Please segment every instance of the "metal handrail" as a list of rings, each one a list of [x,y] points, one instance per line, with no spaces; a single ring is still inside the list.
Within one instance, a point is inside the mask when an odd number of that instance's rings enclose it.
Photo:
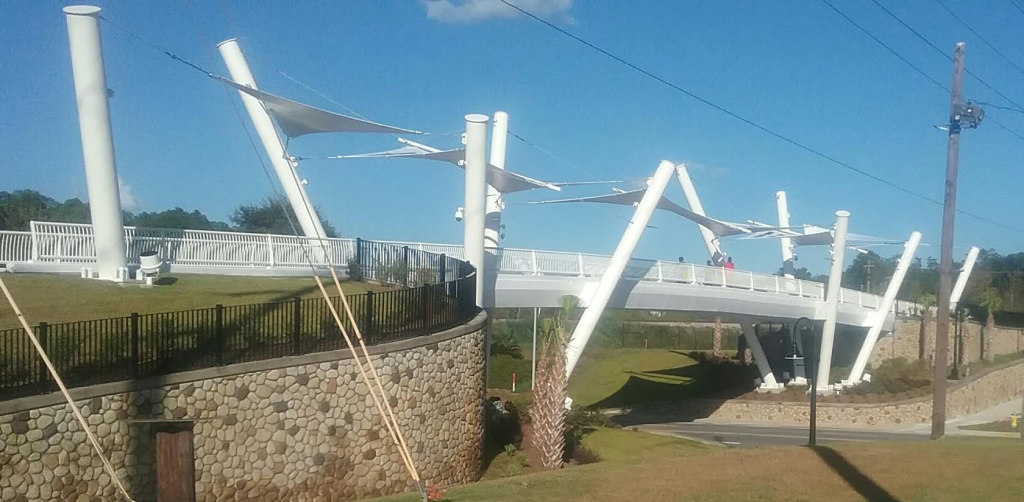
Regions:
[[[142,251],[155,250],[169,263],[193,266],[286,269],[308,268],[307,254],[318,265],[326,265],[328,260],[341,266],[355,257],[356,240],[339,238],[317,239],[294,236],[224,231],[162,229],[125,227],[126,251],[130,263],[135,264]],[[634,258],[629,261],[623,275],[626,279],[730,288],[824,300],[825,285],[817,282],[687,263]],[[91,225],[53,222],[32,222],[30,232],[0,232],[0,263],[22,261],[68,263],[88,263],[96,260]],[[577,277],[601,277],[611,257],[597,254],[515,248],[497,248],[495,266],[499,274]],[[392,241],[375,241],[462,259],[463,246],[456,244]],[[881,302],[877,295],[843,289],[840,302],[876,309]],[[919,307],[909,302],[899,302],[900,307],[908,312]]]

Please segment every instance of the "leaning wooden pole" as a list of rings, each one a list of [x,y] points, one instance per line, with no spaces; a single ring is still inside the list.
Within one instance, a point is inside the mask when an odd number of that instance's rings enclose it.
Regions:
[[[422,493],[421,481],[414,465],[409,451],[399,439],[400,431],[396,431],[397,423],[393,424],[380,402],[383,398],[385,404],[389,405],[383,395],[379,399],[373,385],[373,382],[368,375],[361,359],[353,344],[337,310],[331,302],[328,292],[319,276],[314,275],[315,280],[322,295],[358,367],[360,374],[364,381],[392,439],[397,445],[404,464],[416,484],[418,490]],[[354,319],[349,313],[349,317],[355,327]],[[372,371],[373,367],[372,361],[368,361]],[[334,275],[333,267],[329,267]]]
[[[352,322],[353,328],[358,342],[361,348],[363,355],[367,360],[371,369],[371,373],[383,397],[387,395],[381,383],[375,367],[372,363],[360,329],[355,321],[355,318],[348,302],[345,294],[342,290],[339,279],[333,267],[330,267],[331,275],[347,315]],[[384,399],[385,405],[388,415],[392,421],[394,421],[398,436],[400,447],[408,451],[408,447],[399,427],[389,400]],[[414,477],[418,480],[418,474]],[[413,468],[415,472],[415,466]]]
[[[17,317],[29,338],[60,390],[63,396],[71,408],[73,414],[81,426],[93,448],[101,460],[104,469],[111,478],[125,499],[131,502],[135,502],[123,485],[86,420],[70,395],[62,379],[33,332],[31,327],[18,307],[5,282],[0,277],[0,288]]]

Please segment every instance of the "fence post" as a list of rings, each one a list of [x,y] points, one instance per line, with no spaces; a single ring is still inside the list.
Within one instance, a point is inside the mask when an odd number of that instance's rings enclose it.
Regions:
[[[48,336],[48,325],[45,321],[38,324],[38,340],[45,353],[49,354],[49,350],[47,342]],[[48,390],[48,380],[49,374],[46,365],[39,361],[39,371],[38,375],[40,387],[40,393],[46,393]]]
[[[224,353],[223,312],[223,304],[215,304],[215,324],[214,328],[215,344],[215,361],[218,366],[224,364],[223,351]]]
[[[355,260],[357,264],[362,265],[362,239],[357,237],[355,240]]]
[[[272,269],[275,265],[275,260],[273,240],[272,235],[268,233],[267,237],[268,255],[269,262],[268,266]]]
[[[441,253],[439,260],[439,283],[443,285],[446,281],[446,269],[445,271],[446,263],[446,255]]]
[[[302,323],[301,314],[301,298],[296,296],[293,300],[293,324],[292,328],[293,336],[293,354],[297,355],[301,354],[301,327]]]
[[[363,330],[365,337],[367,343],[372,343],[371,338],[373,334],[374,327],[373,311],[374,295],[373,291],[367,291],[366,296],[364,322],[365,326]]]
[[[133,312],[130,316],[130,347],[131,369],[131,375],[134,377],[138,377],[141,373],[140,355],[139,350],[140,346],[139,333],[139,315]]]

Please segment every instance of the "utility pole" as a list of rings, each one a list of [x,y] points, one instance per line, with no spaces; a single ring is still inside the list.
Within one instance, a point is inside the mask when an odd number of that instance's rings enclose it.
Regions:
[[[940,252],[939,281],[937,297],[936,333],[935,342],[933,387],[933,401],[931,439],[938,439],[944,436],[946,416],[947,362],[949,331],[949,299],[951,291],[952,248],[953,242],[959,148],[959,137],[961,128],[962,100],[962,79],[965,44],[959,41],[954,49],[950,117],[948,132],[947,162]]]

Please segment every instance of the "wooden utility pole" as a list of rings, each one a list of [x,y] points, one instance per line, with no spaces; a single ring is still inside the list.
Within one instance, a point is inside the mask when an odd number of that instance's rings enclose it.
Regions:
[[[959,41],[955,47],[953,61],[953,71],[947,156],[947,163],[940,252],[939,274],[939,283],[936,301],[936,328],[934,360],[932,423],[931,431],[931,439],[938,439],[944,436],[946,416],[947,363],[949,332],[952,257],[959,149],[959,138],[961,129],[962,99],[962,79],[965,44]]]

